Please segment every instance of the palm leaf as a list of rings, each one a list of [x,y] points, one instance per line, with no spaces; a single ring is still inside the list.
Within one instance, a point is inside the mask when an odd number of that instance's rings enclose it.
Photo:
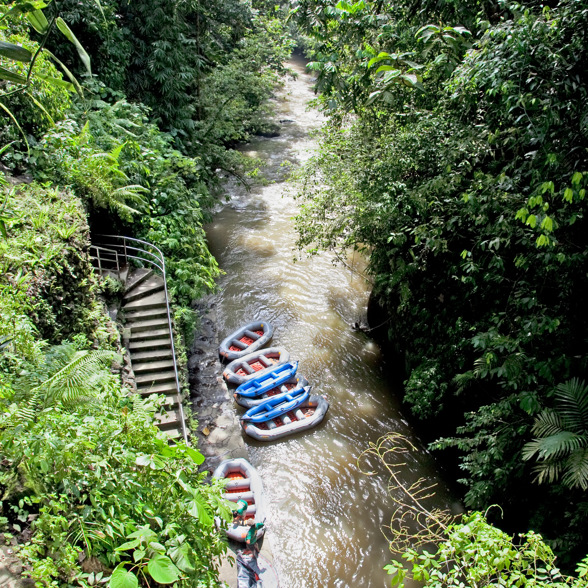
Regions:
[[[558,412],[551,410],[545,410],[537,416],[532,429],[533,434],[539,437],[544,437],[554,435],[558,433],[564,429],[561,417]]]
[[[546,461],[537,464],[533,470],[537,475],[535,479],[539,484],[547,482],[552,483],[556,481],[560,477],[562,469],[562,465],[560,461]]]
[[[582,380],[574,378],[558,385],[556,391],[556,396],[559,405],[558,409],[564,420],[566,429],[572,430],[578,432],[588,432],[588,385]]]
[[[538,440],[539,450],[538,459],[545,460],[562,457],[567,454],[570,454],[582,447],[583,441],[583,437],[568,431],[562,431],[558,433]]]
[[[579,487],[584,491],[588,490],[588,438],[584,436],[584,446],[580,449],[574,452],[567,460],[565,466],[565,472],[562,481],[565,485],[572,488]]]

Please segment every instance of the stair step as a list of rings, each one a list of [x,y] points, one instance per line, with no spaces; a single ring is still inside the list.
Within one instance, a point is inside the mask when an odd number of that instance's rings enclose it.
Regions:
[[[145,310],[161,308],[162,305],[166,305],[165,293],[162,291],[158,291],[153,293],[149,293],[141,298],[130,300],[127,297],[124,304],[123,309],[125,313],[129,311],[140,310]]]
[[[162,429],[175,426],[181,427],[181,416],[178,408],[173,410],[169,410],[166,414],[156,414],[155,416],[158,427]]]
[[[159,338],[149,339],[145,336],[138,339],[136,337],[132,337],[129,346],[129,350],[131,353],[131,359],[133,351],[144,351],[160,349],[171,349],[171,340],[167,332],[168,338]]]
[[[177,408],[178,404],[178,398],[176,394],[169,394],[164,397],[163,407],[167,410],[173,410]],[[156,393],[144,392],[139,391],[138,393],[144,398],[154,395]],[[159,393],[155,395],[160,395]]]
[[[152,394],[165,394],[166,396],[177,395],[177,391],[174,378],[174,381],[163,382],[152,386],[147,386],[138,389],[138,393],[144,396]]]
[[[159,330],[166,328],[168,328],[168,333],[169,331],[167,317],[163,318],[158,318],[150,320],[144,320],[128,323],[127,322],[127,326],[131,329],[131,333],[144,332],[146,331]]]
[[[171,346],[169,327],[165,328],[146,331],[137,331],[133,332],[131,328],[130,341],[138,343],[142,341],[155,340],[163,340],[165,339],[169,341],[169,345]]]
[[[164,318],[167,322],[167,308],[165,304],[161,304],[160,307],[145,309],[142,307],[135,309],[131,308],[124,311],[124,317],[127,324],[133,322],[131,323],[144,320],[153,320],[159,318]]]
[[[167,430],[164,431],[168,437],[168,438],[173,439],[183,438],[183,434],[182,433],[181,428],[175,428]]]
[[[136,375],[140,375],[148,373],[156,372],[160,372],[166,370],[171,370],[174,374],[174,363],[171,358],[167,359],[151,361],[147,361],[135,362],[131,355],[131,361],[133,369]]]
[[[140,268],[133,271],[131,275],[127,279],[127,286],[125,289],[125,294],[148,279],[154,275],[154,270],[146,268]]]
[[[168,371],[165,371],[145,374],[136,376],[135,379],[138,389],[144,390],[151,387],[151,385],[156,385],[161,384],[165,382],[171,382],[175,383],[175,373],[172,369]]]
[[[171,348],[163,348],[159,350],[141,351],[133,352],[132,357],[132,361],[137,363],[147,361],[169,360],[173,359]]]
[[[125,305],[130,302],[139,301],[139,300],[150,296],[156,293],[163,292],[164,288],[163,282],[157,282],[159,283],[152,282],[153,278],[140,285],[124,296]]]

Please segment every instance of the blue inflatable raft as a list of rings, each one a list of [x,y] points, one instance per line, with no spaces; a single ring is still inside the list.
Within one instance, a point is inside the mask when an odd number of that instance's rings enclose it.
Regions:
[[[260,423],[280,417],[293,410],[307,400],[309,396],[308,389],[302,388],[297,388],[289,393],[273,397],[250,409],[241,417],[241,422],[247,422]]]
[[[257,397],[282,384],[295,375],[298,367],[298,361],[293,362],[289,362],[277,365],[273,370],[268,373],[264,373],[238,386],[236,393],[244,397],[251,398]]]
[[[245,408],[251,408],[260,404],[269,398],[282,394],[286,394],[299,387],[308,387],[309,391],[312,387],[306,378],[298,373],[286,381],[279,386],[275,387],[259,396],[250,398],[242,396],[239,394],[235,393],[234,397],[237,403]]]

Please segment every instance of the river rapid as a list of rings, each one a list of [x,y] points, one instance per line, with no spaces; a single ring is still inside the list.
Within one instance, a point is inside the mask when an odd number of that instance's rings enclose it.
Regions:
[[[389,524],[396,502],[389,493],[387,470],[374,458],[362,464],[360,455],[389,431],[405,434],[417,448],[407,457],[402,479],[407,486],[422,477],[430,483],[439,482],[433,459],[423,448],[403,417],[380,347],[364,333],[353,329],[354,323],[365,321],[370,285],[362,276],[363,263],[358,254],[346,260],[353,271],[327,254],[296,260],[294,219],[298,205],[286,180],[284,162],[295,167],[309,158],[317,144],[311,133],[323,123],[319,112],[307,106],[314,97],[311,78],[306,72],[303,60],[294,58],[288,65],[300,75],[295,79],[288,78],[276,99],[276,119],[282,123],[279,137],[256,139],[244,147],[242,152],[267,162],[262,171],[269,182],[247,191],[236,183],[227,183],[231,199],[217,211],[207,231],[210,247],[225,274],[219,279],[219,292],[215,297],[220,340],[244,323],[259,319],[268,320],[275,328],[272,346],[285,346],[292,360],[299,360],[299,372],[313,384],[312,393],[324,395],[330,402],[330,411],[320,427],[270,444],[246,439],[250,461],[262,475],[268,509],[266,541],[270,541],[281,588],[378,587],[390,586],[390,578],[382,568],[392,559],[382,528]],[[450,495],[441,483],[433,505],[443,508],[451,505]],[[372,476],[361,471],[369,466]]]

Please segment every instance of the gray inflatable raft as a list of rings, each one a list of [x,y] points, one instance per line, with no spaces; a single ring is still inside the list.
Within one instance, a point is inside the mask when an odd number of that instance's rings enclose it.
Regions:
[[[248,354],[229,363],[223,371],[223,376],[228,382],[239,385],[254,378],[269,374],[276,365],[288,362],[290,357],[288,351],[282,347],[274,347],[266,349],[261,349],[255,352]]]
[[[221,343],[219,347],[219,354],[227,360],[232,361],[253,352],[269,343],[273,334],[273,327],[266,321],[256,321],[248,324],[240,328],[225,338]]]
[[[263,497],[263,484],[260,476],[253,466],[243,457],[223,461],[214,471],[213,478],[223,478],[228,480],[223,497],[227,500],[235,503],[242,498],[249,504],[245,514],[245,519],[253,519],[254,523],[263,523],[266,518]],[[251,526],[238,524],[234,522],[227,527],[227,536],[235,541],[244,542]],[[257,532],[258,541],[263,535],[265,527],[261,527]]]
[[[288,435],[307,430],[318,425],[323,419],[327,412],[329,407],[329,403],[323,396],[315,395],[311,395],[308,400],[303,403],[296,409],[279,418],[274,419],[261,423],[254,423],[247,421],[241,421],[241,424],[246,434],[255,439],[261,441],[270,441],[282,438]]]

